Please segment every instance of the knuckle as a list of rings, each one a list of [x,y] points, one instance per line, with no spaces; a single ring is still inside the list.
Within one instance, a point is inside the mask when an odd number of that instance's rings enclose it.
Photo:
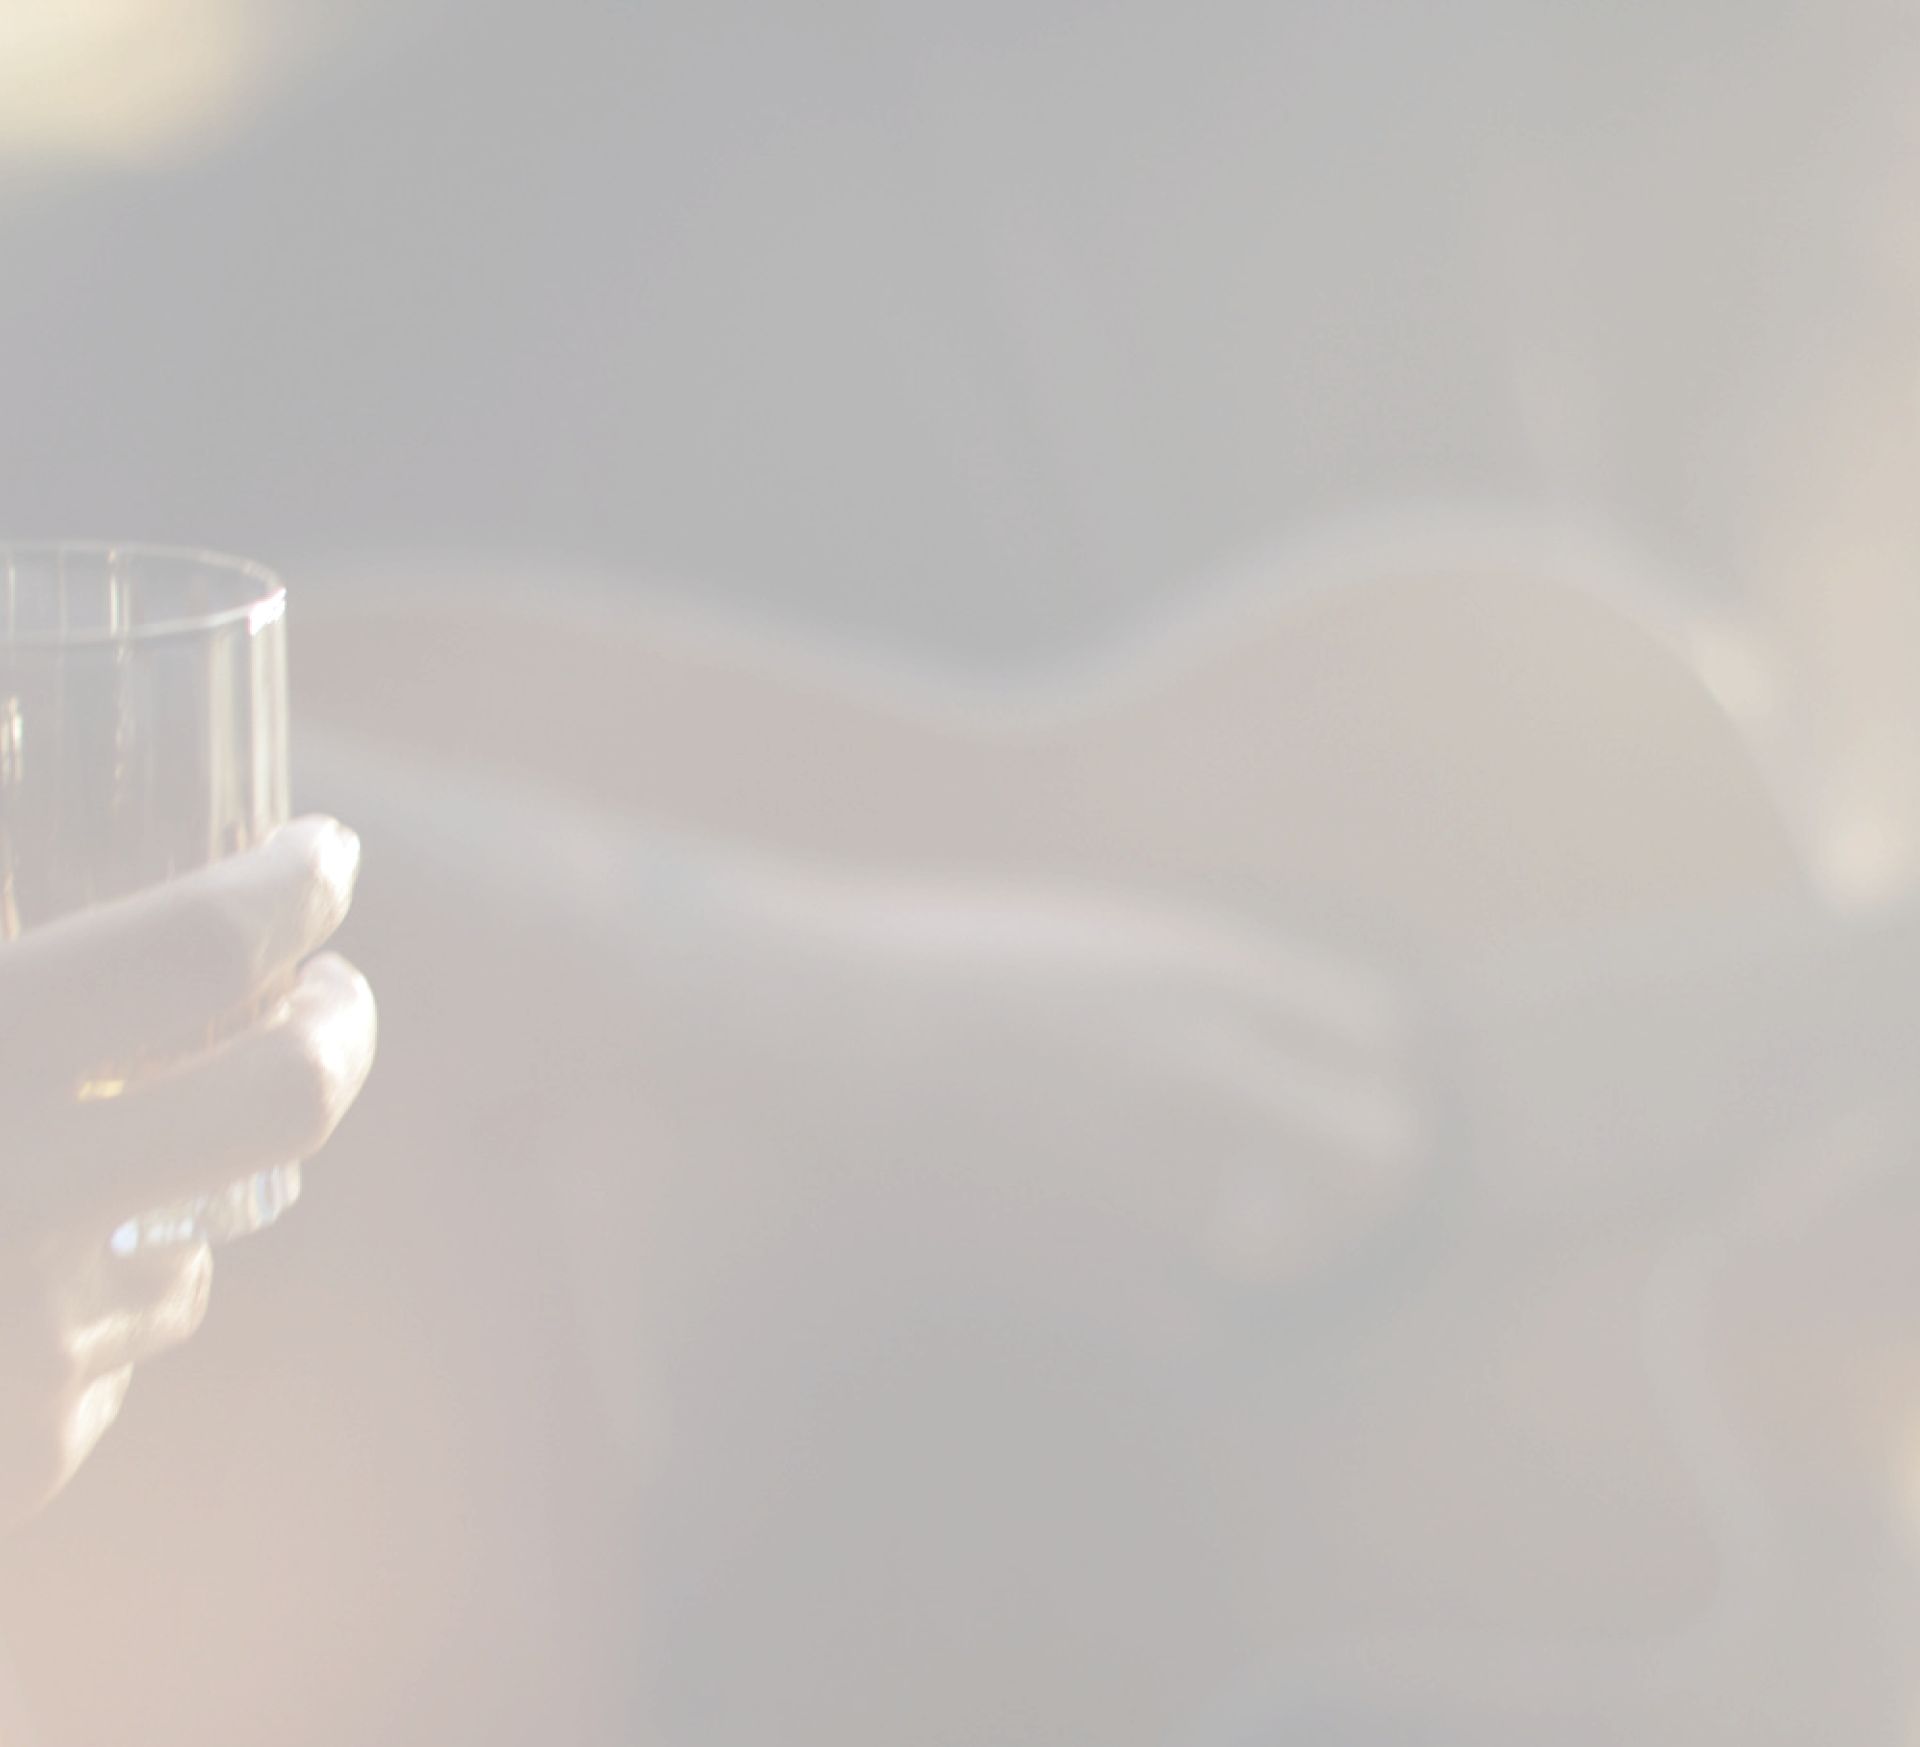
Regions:
[[[116,1260],[113,1268],[115,1307],[98,1329],[99,1349],[93,1369],[98,1372],[102,1356],[115,1352],[147,1356],[189,1339],[204,1320],[209,1305],[213,1267],[211,1252],[206,1242],[158,1245]]]
[[[141,1354],[146,1357],[180,1344],[192,1337],[204,1323],[210,1304],[211,1276],[207,1269],[198,1269],[183,1274],[175,1288],[150,1307],[139,1320]]]

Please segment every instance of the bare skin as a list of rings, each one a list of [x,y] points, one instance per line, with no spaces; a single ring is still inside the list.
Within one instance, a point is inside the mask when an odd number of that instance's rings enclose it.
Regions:
[[[0,1526],[16,1523],[68,1481],[118,1413],[135,1364],[187,1339],[207,1313],[213,1260],[206,1244],[180,1243],[115,1255],[109,1240],[123,1221],[317,1151],[354,1098],[371,1064],[377,1026],[371,993],[356,969],[320,948],[346,914],[359,864],[358,838],[330,819],[302,818],[255,850],[134,896],[37,929],[0,950],[0,1450]],[[179,1052],[181,1060],[113,1097],[84,1097],[80,1089],[106,1065]],[[262,1016],[244,1031],[204,1048],[210,1029],[249,1009]]]

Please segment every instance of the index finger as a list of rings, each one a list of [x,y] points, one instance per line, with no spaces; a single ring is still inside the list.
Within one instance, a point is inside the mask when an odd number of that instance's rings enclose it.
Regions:
[[[332,934],[348,910],[359,862],[359,838],[334,820],[313,815],[288,824],[260,846],[141,892],[32,930],[0,950],[0,1076],[75,1076],[191,1036],[246,1005]]]

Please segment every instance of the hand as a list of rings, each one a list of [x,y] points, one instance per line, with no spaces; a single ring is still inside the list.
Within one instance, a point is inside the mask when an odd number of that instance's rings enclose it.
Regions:
[[[18,1521],[65,1484],[117,1414],[135,1363],[191,1335],[206,1312],[213,1260],[205,1243],[157,1246],[118,1256],[108,1240],[124,1221],[315,1152],[357,1094],[373,1056],[376,1013],[366,982],[340,957],[310,955],[344,919],[358,869],[359,841],[335,821],[309,817],[287,826],[259,848],[119,901],[62,919],[0,947],[0,1527]],[[119,1063],[171,1062],[112,1096],[84,1095]],[[235,1015],[266,1009],[254,1024],[209,1049],[206,1038]]]
[[[655,917],[655,962],[666,964],[666,1084],[765,1158],[768,1174],[794,1170],[797,1147],[824,1161],[844,1217],[871,1219],[887,1241],[1001,1270],[1166,1344],[1205,1344],[1212,1287],[1288,1291],[1330,1274],[1404,1203],[1420,1172],[1427,1116],[1409,989],[1384,968],[1295,932],[1189,906],[1032,885],[801,874],[773,863],[741,868],[713,858],[707,899]]]

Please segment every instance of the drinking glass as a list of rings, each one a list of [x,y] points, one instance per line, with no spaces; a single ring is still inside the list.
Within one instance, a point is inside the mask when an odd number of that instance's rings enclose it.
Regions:
[[[0,940],[245,850],[287,821],[288,777],[284,589],[274,574],[253,563],[207,553],[130,545],[39,543],[0,545]],[[115,1250],[198,1239],[225,1242],[266,1226],[299,1195],[299,1163],[290,1161],[226,1188],[131,1220],[113,1235]],[[165,1061],[105,1063],[76,1091],[82,1098],[114,1096]],[[209,1044],[258,1016],[244,1011],[213,1029]]]

